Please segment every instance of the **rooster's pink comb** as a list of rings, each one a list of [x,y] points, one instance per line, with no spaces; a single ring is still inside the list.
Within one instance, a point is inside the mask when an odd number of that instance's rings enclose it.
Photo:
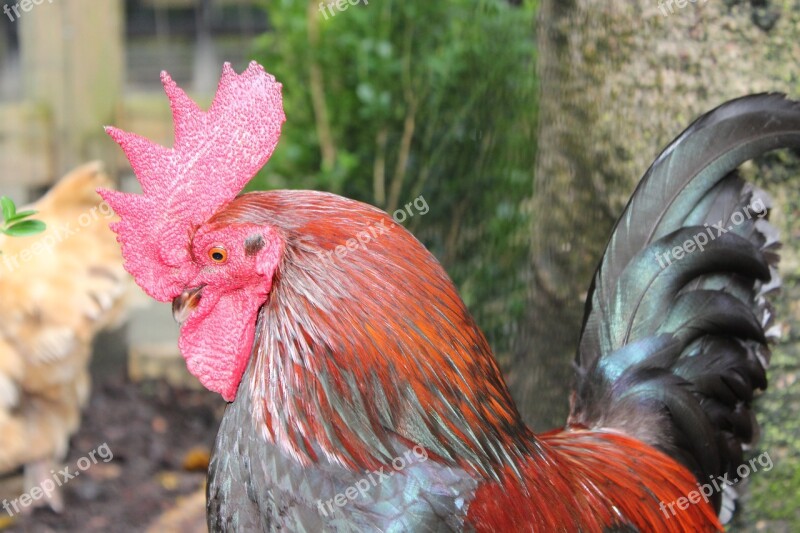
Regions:
[[[166,148],[137,135],[109,127],[105,130],[123,148],[143,189],[143,195],[104,190],[98,191],[122,219],[111,227],[118,235],[127,269],[145,291],[155,299],[169,301],[181,292],[188,281],[182,269],[191,263],[187,246],[193,230],[235,197],[270,157],[278,141],[282,124],[285,120],[282,104],[281,85],[256,62],[252,62],[240,76],[226,62],[216,95],[208,112],[202,111],[166,73],[162,71],[161,78],[172,109],[175,137],[174,148]]]

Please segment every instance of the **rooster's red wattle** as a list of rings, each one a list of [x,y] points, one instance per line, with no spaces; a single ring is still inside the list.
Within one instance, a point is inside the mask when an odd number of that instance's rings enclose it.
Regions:
[[[721,528],[717,515],[731,491],[721,490],[695,498],[700,484],[735,471],[755,431],[750,406],[754,390],[766,387],[767,331],[772,317],[764,295],[777,285],[774,231],[766,221],[767,197],[735,174],[740,163],[779,146],[800,147],[800,105],[779,95],[756,95],[731,101],[698,119],[659,156],[642,180],[614,230],[590,291],[578,359],[578,374],[570,418],[565,429],[536,436],[524,425],[487,343],[441,266],[410,233],[377,208],[334,195],[309,191],[268,191],[236,195],[274,150],[284,118],[278,83],[254,62],[239,76],[227,64],[211,110],[203,112],[164,74],[176,126],[175,148],[168,149],[131,134],[109,130],[128,155],[144,194],[100,192],[122,218],[115,226],[130,273],[151,297],[170,302],[182,325],[180,347],[191,373],[230,402],[220,429],[209,473],[208,521],[211,531],[608,531],[715,531]],[[329,253],[365,231],[374,238],[340,256]],[[708,235],[702,250],[675,254],[702,233]]]

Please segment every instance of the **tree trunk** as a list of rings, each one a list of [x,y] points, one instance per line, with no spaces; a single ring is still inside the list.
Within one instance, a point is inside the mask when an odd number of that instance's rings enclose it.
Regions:
[[[533,217],[528,330],[523,333],[510,370],[510,383],[524,415],[537,431],[563,424],[567,412],[573,362],[581,323],[585,294],[612,227],[637,182],[659,151],[698,115],[731,98],[749,93],[773,90],[800,96],[800,1],[689,1],[685,2],[648,0],[542,0],[539,24],[539,63],[541,85],[539,151],[531,208]],[[744,514],[747,523],[771,519],[770,528],[800,529],[794,484],[773,499],[759,497],[800,471],[796,431],[780,424],[777,410],[787,402],[800,403],[800,382],[794,379],[798,369],[797,359],[781,355],[798,350],[787,337],[786,345],[777,346],[770,389],[759,416],[764,432],[760,447],[787,466],[752,477],[753,503]],[[777,177],[765,187],[776,196],[776,221],[786,231],[789,206],[798,205],[797,179],[793,188]],[[779,308],[788,309],[785,298],[796,291],[791,270],[798,270],[797,248],[785,231],[783,273],[789,286]],[[785,313],[780,318],[791,323],[795,318]]]

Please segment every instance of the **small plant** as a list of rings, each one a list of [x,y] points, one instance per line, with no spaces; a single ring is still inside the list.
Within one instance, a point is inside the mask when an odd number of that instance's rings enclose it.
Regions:
[[[29,210],[17,212],[15,203],[9,197],[3,196],[0,199],[0,207],[2,211],[3,222],[0,226],[0,232],[7,235],[15,237],[23,237],[35,235],[45,230],[47,226],[42,221],[29,219],[38,212],[34,210]]]

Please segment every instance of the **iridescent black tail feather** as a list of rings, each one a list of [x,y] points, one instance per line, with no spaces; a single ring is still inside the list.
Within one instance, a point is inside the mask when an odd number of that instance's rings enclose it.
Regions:
[[[800,105],[779,94],[760,94],[733,100],[700,117],[663,151],[646,173],[616,225],[589,291],[577,363],[578,376],[569,423],[619,429],[659,448],[689,467],[700,482],[728,473],[733,480],[744,449],[757,438],[758,428],[750,406],[755,391],[765,388],[774,313],[765,297],[780,285],[776,268],[779,244],[776,231],[767,221],[771,203],[766,193],[742,180],[735,169],[744,162],[776,148],[800,148]],[[722,505],[722,494],[712,495],[718,511]]]

